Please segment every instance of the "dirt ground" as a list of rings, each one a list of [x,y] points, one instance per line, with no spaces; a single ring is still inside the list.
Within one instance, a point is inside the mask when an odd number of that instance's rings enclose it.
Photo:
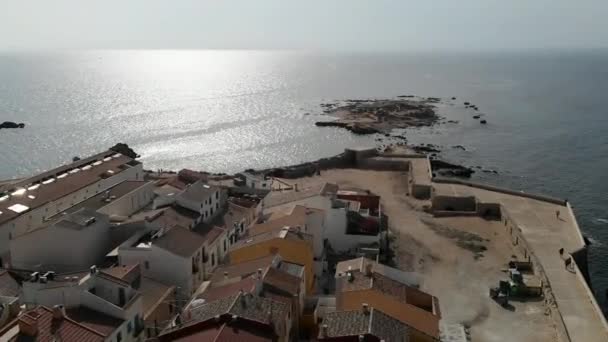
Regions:
[[[407,196],[406,174],[402,172],[385,172],[348,169],[323,171],[321,176],[302,178],[294,181],[303,189],[324,182],[336,183],[342,187],[352,187],[370,190],[380,196],[383,209],[389,218],[389,228],[394,236],[392,244],[395,253],[394,260],[395,266],[404,270],[420,272],[422,282],[421,289],[438,297],[443,320],[449,323],[461,323],[470,326],[472,341],[557,341],[556,331],[550,316],[545,315],[545,306],[543,300],[522,302],[513,300],[511,308],[505,309],[489,298],[489,288],[497,285],[499,280],[508,278],[504,270],[514,253],[508,236],[499,222],[489,221],[474,217],[446,218],[434,218],[418,209],[422,203]]]

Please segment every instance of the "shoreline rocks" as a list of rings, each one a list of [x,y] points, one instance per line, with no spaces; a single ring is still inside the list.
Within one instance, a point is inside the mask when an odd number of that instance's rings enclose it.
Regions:
[[[431,97],[420,100],[408,98],[390,99],[356,100],[345,100],[341,106],[336,103],[328,103],[320,104],[324,112],[337,118],[335,121],[328,121],[316,122],[315,125],[319,127],[338,127],[346,129],[356,134],[370,134],[379,133],[384,134],[389,133],[396,128],[403,128],[431,126],[439,122],[440,117],[436,113],[434,103],[440,102],[440,98]],[[409,95],[400,95],[404,97]]]
[[[26,124],[22,123],[18,123],[10,121],[6,121],[1,123],[0,124],[0,129],[9,129],[24,128]]]
[[[475,171],[473,169],[463,166],[451,163],[436,159],[431,159],[431,167],[434,173],[436,172],[439,175],[449,177],[470,178]]]

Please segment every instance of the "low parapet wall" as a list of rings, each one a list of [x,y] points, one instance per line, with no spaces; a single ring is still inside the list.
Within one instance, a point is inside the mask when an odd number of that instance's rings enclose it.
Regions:
[[[504,206],[501,205],[501,218],[507,232],[510,236],[512,245],[518,249],[523,254],[525,259],[532,263],[534,272],[536,274],[541,278],[544,298],[546,306],[550,312],[552,318],[556,325],[555,325],[560,341],[571,341],[564,321],[554,296],[551,290],[551,284],[538,257],[534,254],[533,250],[528,244],[522,233],[521,229],[516,221]]]
[[[567,201],[560,199],[544,195],[533,194],[490,185],[483,184],[467,181],[455,179],[450,179],[435,177],[431,180],[436,183],[451,184],[458,184],[477,188],[511,195],[529,198],[550,203],[565,206],[567,206]]]

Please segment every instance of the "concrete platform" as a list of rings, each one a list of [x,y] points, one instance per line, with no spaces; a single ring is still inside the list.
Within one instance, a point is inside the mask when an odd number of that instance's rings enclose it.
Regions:
[[[556,300],[558,309],[562,317],[570,341],[608,341],[608,325],[583,277],[579,272],[566,269],[564,262],[558,251],[561,247],[567,252],[574,252],[585,245],[574,216],[568,207],[556,204],[519,196],[491,191],[458,184],[445,184],[433,183],[435,193],[439,195],[464,196],[475,196],[480,202],[500,203],[518,224],[523,236],[543,267]]]

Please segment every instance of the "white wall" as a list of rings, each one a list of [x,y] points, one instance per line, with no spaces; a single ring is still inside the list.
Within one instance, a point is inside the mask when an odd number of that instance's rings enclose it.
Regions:
[[[78,203],[87,199],[125,180],[143,180],[143,165],[140,163],[105,179],[100,179],[95,183],[81,189],[59,199],[24,213],[13,220],[6,223],[0,226],[0,255],[6,255],[9,250],[8,242],[9,240],[9,235],[16,236],[22,234],[27,231],[39,227],[43,224],[45,219],[64,211]],[[91,170],[80,172],[99,172],[98,167]],[[31,193],[35,194],[35,190]]]
[[[220,196],[220,188],[211,186],[215,191],[210,193],[208,197],[205,198],[201,201],[193,201],[186,198],[181,194],[177,196],[176,201],[177,204],[183,207],[199,213],[203,216],[203,221],[205,222],[209,221],[219,213],[221,212],[222,203],[222,196]],[[203,187],[204,185],[201,181],[194,183],[189,187]]]
[[[62,272],[70,272],[84,270],[102,261],[104,257],[111,249],[111,237],[109,231],[109,218],[100,214],[92,225],[79,229],[73,229],[64,227],[60,224],[47,227],[12,239],[9,244],[12,267],[20,269]]]
[[[147,206],[153,200],[154,196],[153,190],[155,185],[151,182],[150,182],[128,193],[121,197],[114,200],[97,211],[109,215],[129,216]]]
[[[176,255],[152,245],[149,249],[130,247],[120,247],[118,251],[120,265],[126,265],[140,263],[142,275],[156,280],[162,283],[171,284],[178,287],[177,292],[180,299],[188,298],[196,287],[193,286],[192,262],[191,257],[185,258]],[[203,271],[201,266],[199,273]]]

